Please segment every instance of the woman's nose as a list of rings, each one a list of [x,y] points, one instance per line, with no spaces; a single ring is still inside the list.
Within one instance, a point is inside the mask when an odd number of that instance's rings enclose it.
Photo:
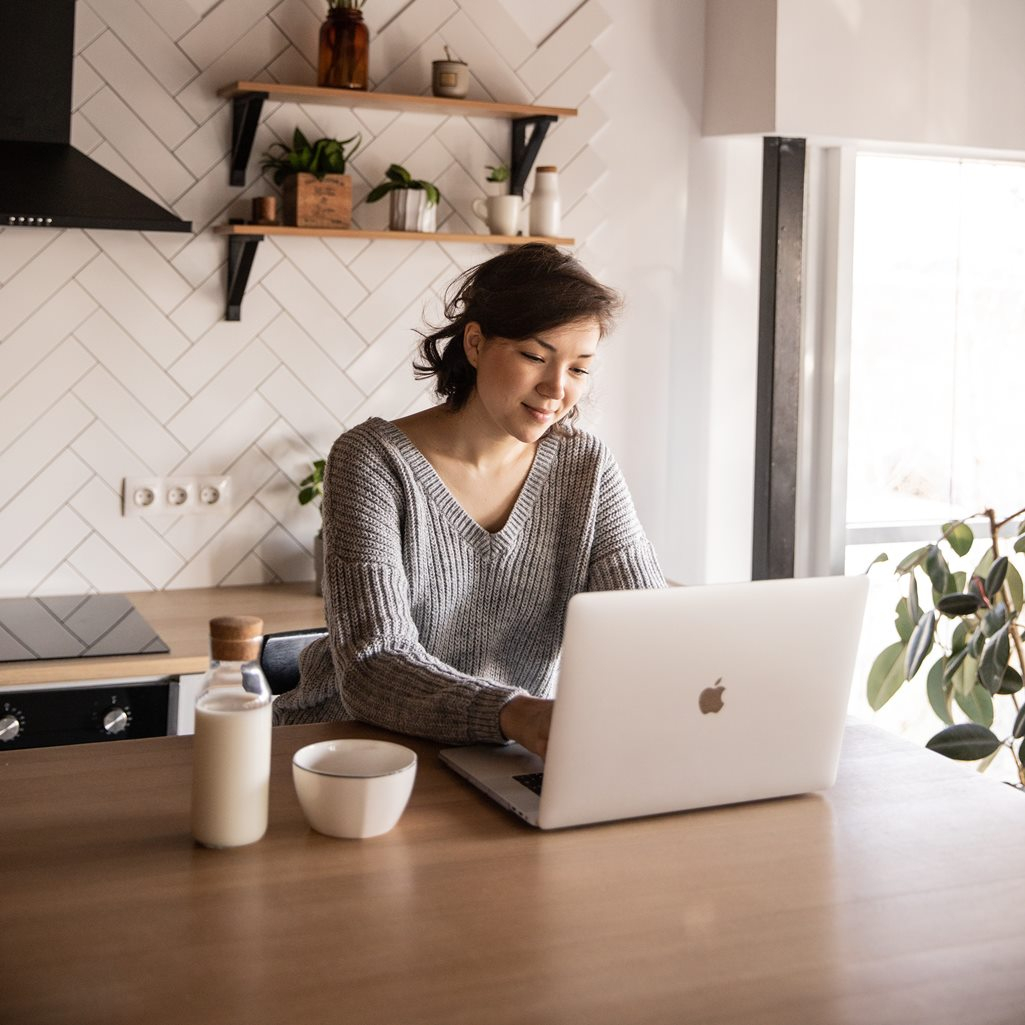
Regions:
[[[553,371],[545,376],[538,385],[538,390],[543,396],[556,399],[561,399],[565,392],[564,374],[560,371]]]

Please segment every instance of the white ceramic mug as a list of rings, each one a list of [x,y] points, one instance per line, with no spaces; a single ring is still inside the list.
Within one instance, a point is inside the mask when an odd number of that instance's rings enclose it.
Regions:
[[[491,234],[513,236],[517,234],[522,202],[522,197],[515,195],[502,195],[474,199],[472,206],[475,215],[487,224]]]

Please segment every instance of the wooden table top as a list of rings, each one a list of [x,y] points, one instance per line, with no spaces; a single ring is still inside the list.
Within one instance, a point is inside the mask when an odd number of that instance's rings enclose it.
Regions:
[[[165,655],[111,656],[10,663],[0,663],[0,688],[55,683],[205,673],[209,664],[209,620],[220,615],[256,615],[263,618],[265,633],[284,631],[324,625],[323,598],[315,594],[312,582],[138,592],[125,594],[170,649]]]
[[[330,737],[383,734],[353,723],[275,729],[270,828],[262,842],[230,852],[195,847],[188,834],[190,736],[0,753],[0,1021],[35,1023],[343,1023],[401,1025],[713,1023],[1022,1025],[1025,1015],[1019,972],[1025,943],[1025,796],[869,726],[848,726],[837,786],[818,795],[547,833],[527,827],[439,765],[434,744],[407,740],[421,755],[411,806],[392,833],[364,842],[329,839],[307,828],[292,789],[289,759],[302,744]]]

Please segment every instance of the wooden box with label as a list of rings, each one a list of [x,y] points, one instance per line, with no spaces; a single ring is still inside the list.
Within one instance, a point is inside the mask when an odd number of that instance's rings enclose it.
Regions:
[[[315,228],[347,228],[351,227],[352,191],[351,175],[327,174],[321,180],[308,173],[299,173],[289,177],[284,181],[282,194],[284,221],[286,225]]]

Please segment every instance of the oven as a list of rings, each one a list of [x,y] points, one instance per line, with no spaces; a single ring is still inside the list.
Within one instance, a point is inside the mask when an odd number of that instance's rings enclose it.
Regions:
[[[132,739],[161,736],[177,732],[179,681],[172,676],[111,681],[49,684],[38,684],[26,689],[0,688],[0,750]]]
[[[29,673],[19,671],[40,660],[73,659],[121,655],[139,655],[168,652],[166,645],[125,596],[118,595],[81,595],[0,599],[0,663],[4,663],[6,681],[0,688],[0,750],[156,737],[178,732],[180,683],[176,676],[157,676],[26,684]],[[39,678],[33,666],[32,679]]]

